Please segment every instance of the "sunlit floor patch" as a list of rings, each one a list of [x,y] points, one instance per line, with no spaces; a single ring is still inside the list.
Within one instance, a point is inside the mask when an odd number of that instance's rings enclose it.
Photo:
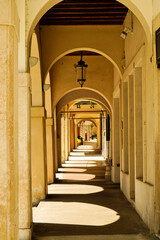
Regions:
[[[95,152],[97,150],[91,149],[73,149],[73,152]]]
[[[89,194],[101,192],[104,190],[102,187],[90,185],[72,184],[53,184],[48,186],[48,194]]]
[[[70,156],[69,155],[68,160],[94,160],[99,161],[103,161],[106,159],[102,156],[97,156],[93,155],[95,156]]]
[[[80,173],[88,171],[86,170],[88,169],[85,169],[81,168],[83,169],[77,168],[58,168],[58,172],[79,172]]]
[[[68,160],[70,161],[65,161],[65,163],[85,163],[88,164],[86,163],[92,164],[96,164],[96,161],[92,160]]]
[[[85,203],[75,202],[39,202],[41,203],[37,206],[39,207],[33,208],[33,222],[38,223],[62,224],[73,225],[94,226],[103,226],[114,223],[120,219],[120,217],[117,212],[109,208],[103,207],[98,205]]]
[[[74,165],[76,164],[66,163],[61,165],[63,166],[61,167],[96,167],[97,165],[97,164],[83,163],[77,163],[76,166]]]
[[[65,180],[73,180],[84,181],[88,181],[94,179],[96,176],[93,174],[87,174],[79,173],[81,174],[77,173],[56,173],[56,178],[62,180],[62,179]]]
[[[83,150],[87,149],[91,149],[95,148],[91,145],[81,145],[76,148],[78,149],[83,149]]]
[[[70,156],[85,156],[85,153],[83,152],[70,152]]]

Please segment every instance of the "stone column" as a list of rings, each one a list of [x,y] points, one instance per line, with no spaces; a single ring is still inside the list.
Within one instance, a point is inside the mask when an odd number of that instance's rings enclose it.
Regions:
[[[54,165],[55,167],[54,172],[56,173],[58,170],[58,155],[60,155],[60,151],[58,149],[58,144],[59,146],[60,144],[60,133],[59,136],[57,131],[58,126],[58,122],[60,122],[60,115],[57,123],[56,111],[56,107],[53,112],[53,135],[54,139],[53,137],[54,152]],[[59,140],[59,144],[58,143]]]
[[[67,132],[68,140],[68,154],[69,156],[70,151],[70,124],[69,113],[68,115],[67,124],[68,134]],[[68,157],[68,156],[67,156],[67,157]]]
[[[75,131],[74,129],[75,133],[75,149],[77,149],[77,130],[78,126],[76,122],[76,120],[74,120],[75,123],[74,126]]]
[[[31,230],[32,216],[31,183],[31,163],[30,140],[30,106],[31,102],[30,87],[30,75],[27,73],[19,73],[19,84],[18,107],[19,110],[18,115],[18,125],[19,129],[18,133],[19,151],[18,157],[19,161],[19,240],[30,240],[31,238]]]
[[[19,30],[19,20],[18,18],[15,4],[13,0],[1,0],[0,3],[1,14],[0,15],[0,87],[0,154],[0,239],[7,240],[18,240],[18,171],[18,135],[17,120],[18,109],[17,105],[18,99],[18,87],[17,83],[18,77],[17,75],[18,71],[17,65],[18,57],[18,53],[17,51],[19,35],[18,28]]]
[[[75,130],[74,123],[74,119],[71,119],[70,122],[70,149],[72,152],[75,147]],[[75,115],[71,115],[71,117],[73,116]]]
[[[31,110],[31,154],[32,164],[31,162],[32,170],[32,200],[33,204],[37,204],[41,199],[45,199],[47,191],[47,168],[46,164],[45,139],[45,112],[44,107],[32,107]]]
[[[65,159],[65,123],[64,116],[62,116],[61,119],[61,164],[64,163]]]
[[[107,158],[107,152],[106,137],[106,119],[103,115],[102,120],[102,154],[104,158]]]
[[[97,148],[100,149],[100,120],[98,118],[97,123]]]
[[[47,155],[46,153],[47,157],[47,174],[48,184],[54,182],[54,168],[53,151],[53,119],[51,118],[47,118],[46,121],[46,147]]]
[[[100,114],[100,122],[99,120],[100,127],[99,125],[100,133],[100,148],[102,151],[102,114]]]
[[[65,150],[65,160],[64,158],[65,162],[68,158],[68,122],[67,113],[64,120],[64,131],[65,145],[64,144]]]

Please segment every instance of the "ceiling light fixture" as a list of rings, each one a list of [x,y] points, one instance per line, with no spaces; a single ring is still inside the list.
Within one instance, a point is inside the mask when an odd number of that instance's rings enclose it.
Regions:
[[[82,88],[86,80],[86,70],[88,66],[82,59],[82,55],[83,53],[81,50],[81,57],[80,61],[76,64],[74,66],[76,70],[77,76],[77,83],[78,81],[81,87]]]

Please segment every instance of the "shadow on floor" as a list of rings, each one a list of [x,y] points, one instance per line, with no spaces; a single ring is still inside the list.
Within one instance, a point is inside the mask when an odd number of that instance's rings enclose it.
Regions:
[[[62,207],[55,208],[51,215],[58,214],[58,219],[60,216],[65,223],[65,216],[72,219],[74,212],[74,208],[72,212],[72,205],[79,204],[84,204],[86,215],[89,219],[89,214],[92,214],[92,212],[87,213],[87,206],[95,206],[113,210],[117,213],[119,219],[109,224],[105,225],[105,220],[104,225],[98,226],[94,225],[92,226],[88,221],[88,226],[85,219],[85,225],[71,222],[72,223],[68,224],[67,220],[65,224],[53,222],[54,223],[47,223],[47,217],[46,219],[46,223],[42,222],[35,222],[33,225],[33,240],[35,236],[62,236],[85,235],[92,235],[131,234],[138,234],[140,233],[145,235],[149,233],[147,228],[130,203],[126,199],[120,190],[118,184],[105,184],[104,180],[103,182],[90,182],[77,183],[85,188],[85,185],[96,186],[101,187],[103,190],[100,192],[88,194],[49,194],[45,200],[40,202],[44,205],[48,203],[55,204],[60,203]],[[66,210],[64,208],[64,204],[71,203],[71,209]],[[81,208],[79,213],[75,213],[77,221],[81,217]],[[44,207],[42,207],[42,216],[44,211]],[[107,220],[106,216],[101,216],[103,218]],[[73,187],[73,182],[69,184]],[[66,182],[67,187],[70,185]],[[53,185],[58,186],[58,183]],[[96,215],[93,216],[96,218]]]

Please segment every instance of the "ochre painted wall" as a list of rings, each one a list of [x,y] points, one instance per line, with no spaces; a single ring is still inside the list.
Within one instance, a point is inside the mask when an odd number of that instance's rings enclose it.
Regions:
[[[42,47],[43,69],[43,79],[45,78],[47,73],[52,65],[59,59],[69,52],[71,52],[77,49],[82,50],[87,50],[96,51],[109,58],[117,67],[120,73],[122,71],[121,64],[121,60],[123,53],[123,41],[120,37],[122,30],[122,26],[113,26],[41,26],[41,41]]]
[[[111,106],[112,106],[113,83],[113,67],[112,63],[107,60],[106,58],[99,56],[84,56],[83,59],[88,65],[86,81],[84,85],[84,88],[90,88],[99,92],[105,96],[108,100]],[[81,87],[77,81],[74,65],[76,63],[80,60],[80,57],[68,56],[61,58],[58,62],[55,63],[50,72],[51,81],[53,98],[53,108],[57,103],[66,93],[72,89],[79,88]]]

